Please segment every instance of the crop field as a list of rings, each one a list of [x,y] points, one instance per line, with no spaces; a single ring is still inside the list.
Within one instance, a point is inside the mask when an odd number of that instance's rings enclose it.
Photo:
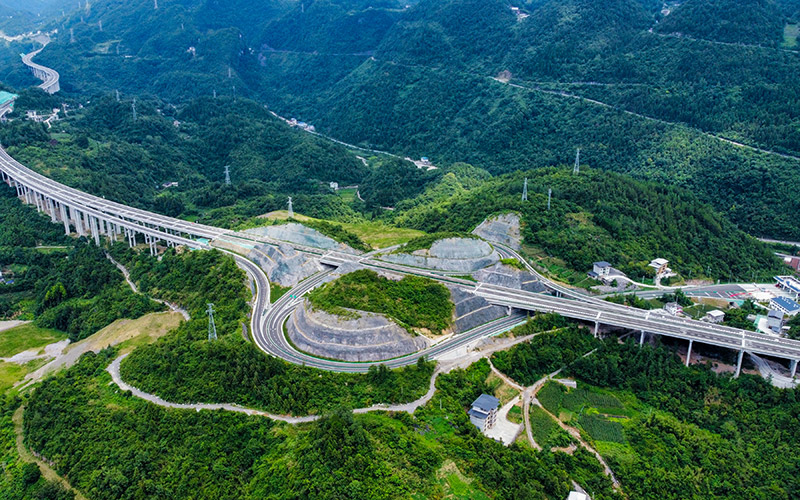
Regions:
[[[624,434],[622,424],[618,422],[609,420],[602,416],[598,415],[583,414],[579,419],[580,426],[596,441],[605,441],[625,444],[626,440]]]

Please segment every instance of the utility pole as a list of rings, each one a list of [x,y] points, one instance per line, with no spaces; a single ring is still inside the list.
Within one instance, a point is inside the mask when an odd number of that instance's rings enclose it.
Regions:
[[[524,183],[522,197],[522,201],[528,201],[528,179],[527,176],[524,180]]]
[[[547,210],[549,211],[551,207],[551,201],[552,193],[552,189],[548,189],[548,195]]]
[[[133,121],[136,121],[137,119],[136,104],[136,99],[134,96],[132,103],[132,107]]]
[[[580,170],[580,148],[577,148],[576,155],[575,163],[574,165],[573,174],[579,174]]]
[[[230,173],[229,169],[230,167],[231,166],[227,165],[224,167],[225,179],[225,183],[226,185],[230,185],[231,183],[230,177]]]
[[[288,218],[290,219],[294,218],[293,206],[292,199],[291,197],[288,197]]]
[[[207,313],[209,317],[208,332],[208,340],[210,341],[217,340],[217,333],[213,314],[214,314],[214,303],[208,303],[207,306],[208,306]]]

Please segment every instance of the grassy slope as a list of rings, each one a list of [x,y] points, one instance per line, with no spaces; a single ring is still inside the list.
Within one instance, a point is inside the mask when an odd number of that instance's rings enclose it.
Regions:
[[[10,357],[17,353],[36,348],[40,348],[52,343],[63,340],[68,337],[65,333],[55,330],[37,327],[33,324],[24,324],[11,329],[0,332],[0,357]]]
[[[336,221],[335,224],[340,225],[346,230],[354,234],[366,243],[376,249],[402,244],[425,234],[423,231],[413,229],[396,227],[377,221],[341,222]],[[268,218],[272,220],[288,220],[288,212],[283,210],[268,213]],[[322,219],[317,219],[299,214],[295,214],[294,218],[301,222],[305,220],[312,221],[319,221]]]

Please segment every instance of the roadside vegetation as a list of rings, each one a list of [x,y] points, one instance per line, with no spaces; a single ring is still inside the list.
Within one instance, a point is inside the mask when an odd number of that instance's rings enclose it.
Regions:
[[[142,295],[133,293],[124,281],[121,272],[105,258],[104,251],[83,238],[76,240],[65,237],[61,228],[29,206],[22,206],[7,186],[2,184],[0,202],[0,264],[12,269],[12,273],[5,273],[6,283],[0,285],[0,319],[18,319],[33,320],[37,326],[66,332],[73,343],[121,318],[137,318],[149,312],[162,311],[164,307]],[[64,247],[51,251],[39,251],[39,245]]]
[[[631,497],[646,497],[656,491],[664,498],[684,498],[688,495],[709,498],[759,498],[773,496],[791,497],[797,486],[797,478],[790,472],[800,456],[793,445],[800,430],[792,423],[799,406],[793,391],[776,388],[760,377],[744,375],[737,379],[713,373],[705,364],[686,368],[674,353],[663,347],[639,346],[632,342],[620,343],[609,339],[596,354],[576,361],[569,369],[570,374],[598,389],[580,384],[577,390],[556,389],[561,396],[550,398],[540,392],[540,400],[548,408],[565,408],[591,438],[595,441]],[[673,474],[677,467],[684,471],[680,478]],[[685,483],[686,474],[697,479]]]
[[[491,356],[492,362],[497,369],[504,373],[523,386],[530,386],[543,377],[559,369],[569,365],[581,356],[600,346],[601,342],[593,337],[587,328],[582,328],[573,323],[569,323],[562,317],[554,315],[545,315],[560,319],[552,321],[556,329],[537,329],[544,332],[537,335],[527,342],[521,343],[505,351],[498,351]],[[514,331],[515,336],[521,336],[525,333]],[[546,324],[547,317],[538,324]],[[529,324],[519,328],[530,328]]]
[[[313,306],[329,313],[348,316],[353,314],[346,309],[384,314],[402,326],[410,330],[425,329],[434,334],[440,334],[450,326],[454,308],[449,291],[445,286],[428,278],[413,276],[405,276],[398,281],[385,278],[370,270],[357,270],[312,291],[307,297]]]
[[[197,495],[225,499],[314,497],[323,499],[346,498],[372,499],[435,498],[459,493],[470,498],[498,498],[563,499],[571,487],[569,479],[579,480],[599,500],[618,500],[593,458],[578,450],[574,455],[539,453],[520,446],[505,447],[479,434],[463,409],[484,390],[489,368],[485,361],[439,377],[435,399],[412,416],[404,413],[354,415],[345,408],[332,409],[318,422],[293,426],[264,418],[223,411],[182,411],[160,408],[119,391],[103,369],[117,354],[112,350],[84,356],[78,366],[49,379],[31,396],[24,423],[26,442],[34,450],[55,461],[58,472],[68,474],[74,486],[96,500],[153,496],[177,498]],[[130,460],[130,453],[152,457],[138,464]],[[183,465],[179,471],[173,467],[179,460]]]

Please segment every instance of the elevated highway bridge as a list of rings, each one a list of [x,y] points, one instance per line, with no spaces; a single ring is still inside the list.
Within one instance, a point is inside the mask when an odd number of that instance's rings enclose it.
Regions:
[[[41,52],[44,47],[30,53],[21,55],[23,64],[28,67],[37,78],[44,82],[38,86],[40,88],[49,94],[54,94],[60,90],[60,86],[59,82],[60,76],[56,70],[46,67],[34,62],[33,58]]]
[[[644,311],[586,296],[540,277],[556,296],[542,294],[475,282],[441,274],[431,270],[399,265],[376,260],[376,255],[357,255],[325,251],[300,245],[290,245],[296,250],[318,258],[322,264],[335,267],[348,263],[355,263],[370,268],[405,274],[425,276],[443,283],[465,287],[492,304],[509,307],[510,319],[499,321],[460,335],[411,356],[386,362],[390,367],[413,363],[421,356],[438,356],[460,347],[468,341],[498,333],[521,321],[520,316],[510,313],[518,311],[553,312],[566,317],[594,324],[595,335],[602,324],[637,331],[642,343],[646,334],[654,334],[689,340],[689,350],[695,342],[733,349],[739,352],[737,375],[740,371],[743,353],[748,352],[790,360],[793,377],[800,357],[800,341],[778,338],[738,329]],[[130,207],[68,187],[33,171],[18,162],[0,147],[0,178],[15,189],[19,198],[49,215],[54,223],[63,223],[66,233],[71,233],[73,226],[78,235],[93,238],[98,245],[103,237],[115,241],[124,238],[133,247],[142,237],[153,255],[157,254],[156,245],[163,241],[167,246],[182,245],[197,249],[209,249],[212,239],[248,245],[259,243],[274,245],[286,243],[177,219]],[[247,259],[237,256],[237,260],[254,280],[258,289],[251,325],[254,340],[263,351],[288,361],[337,371],[365,371],[370,364],[335,362],[315,358],[294,349],[286,340],[282,325],[300,301],[296,299],[323,282],[320,275],[307,279],[273,305],[269,301],[269,284],[262,270]],[[499,245],[502,253],[524,260],[512,250]]]

